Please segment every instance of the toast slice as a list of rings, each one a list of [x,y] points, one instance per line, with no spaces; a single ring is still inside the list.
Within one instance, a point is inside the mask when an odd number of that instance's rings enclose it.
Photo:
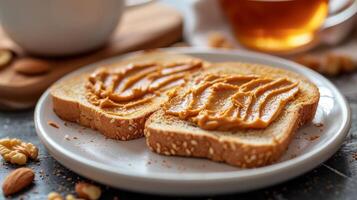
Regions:
[[[148,147],[153,151],[160,154],[168,155],[207,158],[214,161],[223,162],[243,168],[251,168],[258,167],[270,164],[278,160],[286,150],[296,131],[299,127],[313,119],[319,100],[319,92],[317,87],[305,78],[295,73],[289,71],[256,64],[234,63],[216,63],[202,72],[194,74],[191,79],[192,80],[199,76],[206,77],[210,74],[230,75],[234,74],[241,75],[253,75],[268,76],[272,78],[287,78],[298,83],[299,92],[295,96],[293,100],[287,103],[276,118],[270,125],[265,128],[236,128],[232,130],[224,131],[203,129],[190,120],[184,120],[171,114],[167,114],[164,109],[160,109],[150,116],[145,125],[145,134]],[[192,81],[182,87],[177,89],[177,91],[188,91],[185,89],[194,87],[195,83]]]
[[[142,137],[145,122],[148,116],[160,108],[160,105],[167,100],[166,92],[185,81],[187,75],[195,71],[199,70],[202,66],[207,64],[196,58],[184,55],[180,55],[158,51],[149,51],[117,62],[117,63],[101,67],[94,72],[82,74],[72,78],[67,79],[55,84],[51,89],[51,94],[53,102],[53,111],[61,118],[97,130],[108,138],[123,140],[129,140]],[[154,65],[157,66],[169,66],[186,64],[193,63],[194,67],[188,69],[184,69],[179,67],[174,69],[172,77],[167,75],[170,79],[166,79],[161,82],[162,88],[156,88],[152,87],[144,89],[140,93],[140,89],[151,84],[147,83],[149,74],[147,70]],[[110,81],[114,76],[119,78],[115,83],[117,88],[110,88],[106,81]],[[114,93],[124,85],[127,91]],[[155,73],[151,74],[151,78],[157,77],[156,68],[153,68]],[[141,85],[136,85],[140,81],[146,81]],[[109,89],[112,93],[103,93]],[[127,96],[120,95],[126,92]],[[130,66],[140,66],[135,68]],[[162,71],[162,73],[167,73],[167,71]],[[101,80],[105,75],[105,79]]]

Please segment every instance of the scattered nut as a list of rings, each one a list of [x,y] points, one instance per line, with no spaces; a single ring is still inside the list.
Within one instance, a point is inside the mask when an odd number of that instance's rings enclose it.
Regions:
[[[48,62],[42,60],[29,58],[23,58],[16,61],[15,62],[13,67],[16,72],[25,75],[40,75],[46,73],[50,71],[50,66]]]
[[[321,137],[317,135],[312,135],[314,136],[311,136],[307,138],[305,138],[309,141],[313,141]]]
[[[10,50],[6,49],[0,49],[0,69],[2,69],[10,64],[13,59],[14,56],[16,54]]]
[[[34,160],[36,160],[38,155],[38,150],[36,146],[35,146],[31,143],[26,143],[19,139],[15,138],[9,139],[11,138],[3,138],[5,139],[0,139],[0,153],[4,160],[13,164],[23,165],[27,163],[28,158],[30,158]]]
[[[330,53],[326,55],[325,60],[325,64],[326,66],[334,64],[338,68],[340,72],[349,72],[354,71],[357,67],[357,65],[350,56],[338,54],[332,53]],[[330,67],[332,67],[331,65]]]
[[[55,192],[50,192],[47,197],[48,200],[63,200],[63,198],[59,193]]]
[[[48,195],[47,199],[50,200],[64,200],[64,199],[61,194],[60,194],[56,192],[50,192]],[[65,200],[83,200],[85,199],[80,199],[75,197],[75,196],[71,194],[67,194],[65,198]]]
[[[320,56],[314,55],[303,55],[298,57],[294,59],[295,61],[316,71],[320,73],[325,74],[330,76],[334,76],[343,73],[350,72],[354,71],[357,67],[357,65],[352,58],[346,55],[337,54],[333,53],[328,53]]]
[[[208,37],[208,45],[213,48],[233,49],[234,47],[222,33],[216,32],[215,33],[211,33]]]
[[[76,200],[76,199],[73,195],[70,194],[66,195],[66,196],[65,200]]]
[[[65,200],[85,200],[83,199],[79,199],[74,196],[75,195],[70,194],[66,195],[66,196]]]
[[[95,200],[99,199],[101,195],[101,191],[100,187],[88,183],[80,182],[78,183],[76,183],[75,188],[76,194],[77,192],[78,197],[87,199],[91,200]]]
[[[320,58],[319,60],[316,56],[308,55],[304,55],[300,56],[296,58],[294,58],[294,61],[300,64],[310,68],[314,70],[318,71],[318,70],[320,67],[321,63]]]
[[[335,76],[342,72],[340,64],[339,58],[334,56],[328,55],[324,57],[322,63],[318,69],[318,70],[327,75]]]
[[[18,168],[10,173],[5,179],[3,183],[2,189],[5,196],[7,196],[16,193],[20,191],[26,187],[31,184],[34,179],[35,174],[34,173],[31,168]]]

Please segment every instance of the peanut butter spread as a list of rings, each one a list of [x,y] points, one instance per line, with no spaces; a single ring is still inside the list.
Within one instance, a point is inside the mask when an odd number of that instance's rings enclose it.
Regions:
[[[161,95],[161,93],[179,85],[185,82],[185,78],[187,74],[201,68],[202,64],[201,60],[192,60],[192,61],[162,65],[158,63],[151,62],[153,63],[129,64],[124,67],[114,68],[101,68],[92,73],[88,78],[86,86],[86,99],[92,104],[103,108],[107,108],[113,110],[127,110],[148,103],[155,97]]]
[[[230,130],[236,128],[265,128],[275,120],[283,110],[286,104],[293,99],[299,90],[298,83],[293,82],[285,78],[279,78],[275,79],[262,76],[248,75],[217,75],[207,74],[209,75],[199,77],[195,79],[191,87],[176,89],[175,92],[171,92],[169,101],[164,104],[164,111],[168,114],[176,116],[183,120],[187,120],[193,122],[203,129],[214,130]]]

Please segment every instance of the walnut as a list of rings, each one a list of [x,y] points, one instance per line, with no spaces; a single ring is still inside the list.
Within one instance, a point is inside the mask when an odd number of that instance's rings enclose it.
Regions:
[[[73,195],[71,194],[67,194],[65,198],[63,198],[63,196],[57,192],[50,192],[47,197],[47,200],[84,200],[86,199],[77,198]]]
[[[67,194],[65,200],[77,200],[77,198],[75,198],[72,194],[68,194],[68,196]]]
[[[213,48],[233,49],[234,47],[222,33],[221,33],[215,32],[217,33],[211,33],[208,38],[208,45]]]
[[[332,53],[327,53],[319,56],[315,55],[302,55],[294,59],[297,62],[314,70],[318,72],[326,75],[333,76],[343,73],[346,73],[354,71],[357,67],[357,65],[354,61],[350,56],[340,54]]]
[[[15,138],[2,138],[4,139],[0,139],[0,153],[4,160],[13,164],[23,165],[27,163],[28,158],[35,160],[36,160],[38,155],[38,151],[37,147],[30,143],[26,143],[19,139]]]
[[[88,183],[82,182],[77,182],[75,186],[75,190],[78,196],[78,197],[87,199],[91,200],[95,200],[99,199],[101,195],[101,191],[100,187]]]
[[[356,68],[356,64],[351,57],[344,55],[343,55],[331,53],[327,54],[325,58],[325,62],[326,66],[331,65],[331,67],[333,66],[337,66],[337,68],[339,68],[341,72],[350,72],[355,70]]]
[[[63,198],[59,193],[55,192],[50,192],[47,197],[48,200],[63,200]]]

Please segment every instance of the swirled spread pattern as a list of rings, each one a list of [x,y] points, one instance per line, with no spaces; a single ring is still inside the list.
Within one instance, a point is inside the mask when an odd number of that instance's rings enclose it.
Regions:
[[[200,76],[194,80],[194,84],[190,87],[181,88],[170,94],[170,100],[163,106],[166,113],[179,117],[180,119],[192,121],[202,128],[210,130],[230,130],[236,128],[265,128],[277,118],[289,101],[293,100],[299,90],[298,83],[292,81],[285,78],[270,78],[262,76],[250,75],[219,75],[209,74],[204,76]]]
[[[185,78],[188,74],[201,68],[202,64],[200,60],[191,60],[193,61],[172,63],[163,65],[158,63],[129,64],[125,67],[113,68],[102,68],[97,70],[88,77],[86,86],[87,94],[86,96],[88,101],[94,105],[104,108],[116,108],[127,109],[150,102],[155,96],[159,96],[163,92],[180,85],[185,82]]]

